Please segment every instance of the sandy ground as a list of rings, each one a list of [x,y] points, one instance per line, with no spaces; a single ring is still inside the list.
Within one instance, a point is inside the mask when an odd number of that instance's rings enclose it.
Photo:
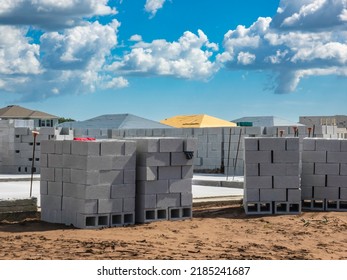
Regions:
[[[202,260],[215,259],[242,259],[246,260],[263,259],[286,260],[297,259],[302,260],[313,259],[336,260],[347,259],[347,212],[306,212],[300,215],[280,216],[246,216],[240,205],[223,205],[214,203],[209,205],[194,207],[192,220],[176,221],[165,221],[119,228],[107,228],[95,230],[83,230],[41,222],[37,219],[32,219],[19,222],[0,222],[0,259],[7,260],[19,259],[24,260],[30,259],[61,260],[72,259],[79,260],[90,259],[94,260],[119,259],[169,259],[184,260],[191,259]]]

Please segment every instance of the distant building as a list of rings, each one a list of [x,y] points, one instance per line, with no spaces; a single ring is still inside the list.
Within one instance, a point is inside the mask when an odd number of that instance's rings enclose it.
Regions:
[[[58,121],[59,117],[46,113],[39,111],[31,110],[20,106],[14,105],[10,105],[8,106],[0,109],[0,119],[3,120],[33,120],[34,122],[34,127],[55,127],[58,123]]]
[[[234,120],[231,120],[241,126],[243,126],[242,124],[246,124],[244,126],[264,127],[277,127],[286,126],[290,127],[297,126],[303,126],[303,124],[298,123],[287,120],[279,117],[273,116],[256,116],[252,117],[245,117]]]
[[[233,127],[237,126],[235,123],[204,114],[200,114],[196,115],[180,115],[165,119],[160,122],[163,124],[169,125],[176,128],[197,128],[220,127]]]

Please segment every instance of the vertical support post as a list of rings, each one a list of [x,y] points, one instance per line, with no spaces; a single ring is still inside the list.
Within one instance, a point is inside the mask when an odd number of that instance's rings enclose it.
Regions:
[[[39,133],[38,131],[32,131],[33,137],[34,137],[33,146],[32,164],[31,171],[30,189],[30,199],[32,196],[32,191],[33,177],[34,169],[35,155],[36,139],[36,138]]]

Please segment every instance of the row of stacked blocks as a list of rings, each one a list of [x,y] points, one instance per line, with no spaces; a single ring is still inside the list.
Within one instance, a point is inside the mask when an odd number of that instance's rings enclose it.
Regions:
[[[191,183],[193,173],[192,158],[187,161],[187,155],[194,155],[185,149],[195,149],[195,139],[172,139],[168,138],[134,139],[85,141],[43,141],[41,149],[41,220],[49,222],[70,225],[80,228],[91,228],[121,226],[166,219],[182,219],[191,217],[192,198]]]
[[[327,211],[347,211],[347,140],[309,138],[311,139],[305,139],[303,144],[302,161],[302,196],[303,200],[302,205],[303,209]]]
[[[299,138],[272,138],[245,138],[245,176],[244,199],[245,210],[246,214],[275,214],[300,213],[301,209],[301,197],[299,165],[300,158],[299,145]]]
[[[300,214],[301,209],[327,211],[347,211],[347,140],[339,139],[305,138],[302,144],[302,151],[300,155],[299,138],[245,138],[245,174],[244,197],[244,206],[246,214]]]

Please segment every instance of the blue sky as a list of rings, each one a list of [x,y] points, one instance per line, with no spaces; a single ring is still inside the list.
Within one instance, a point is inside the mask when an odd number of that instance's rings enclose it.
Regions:
[[[158,121],[178,114],[199,114],[204,113],[229,120],[245,116],[274,115],[296,121],[300,115],[325,115],[346,114],[347,92],[347,31],[347,0],[245,0],[241,1],[219,0],[110,0],[63,0],[59,1],[43,0],[27,1],[6,1],[0,8],[0,107],[15,104],[61,116],[82,120],[105,114],[130,113]]]

